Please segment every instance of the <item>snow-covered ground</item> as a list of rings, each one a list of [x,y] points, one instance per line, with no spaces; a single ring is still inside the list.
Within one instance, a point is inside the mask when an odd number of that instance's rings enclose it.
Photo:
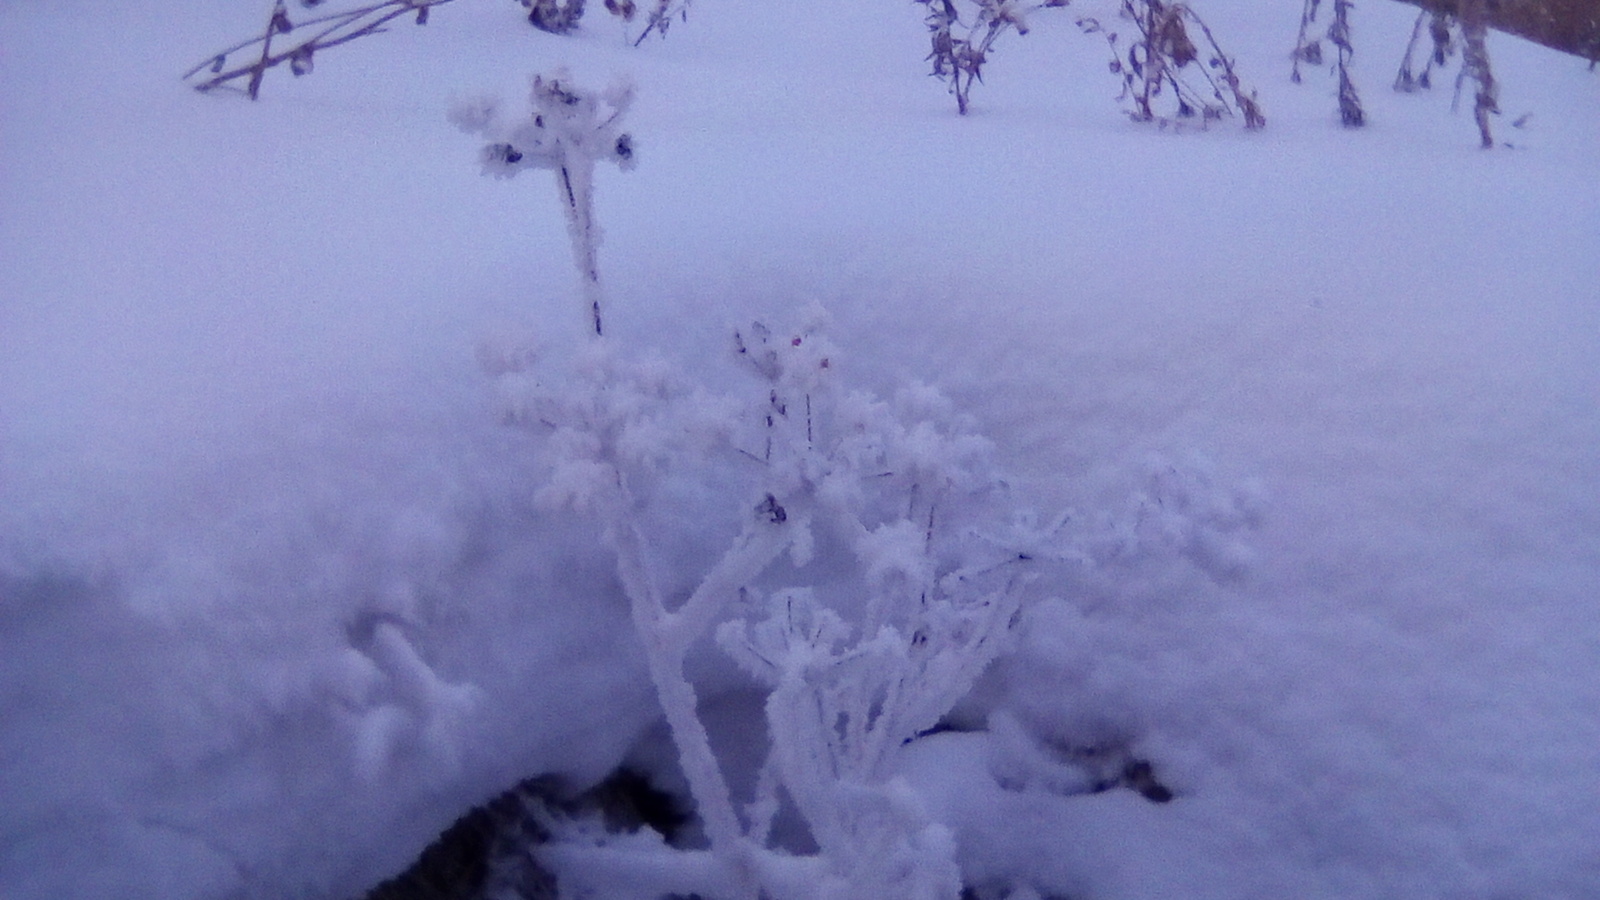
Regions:
[[[1411,7],[1374,1],[1357,10],[1356,72],[1372,125],[1340,130],[1327,73],[1287,82],[1299,4],[1204,0],[1196,4],[1261,96],[1269,127],[1172,134],[1120,113],[1103,43],[1051,10],[999,45],[965,119],[926,71],[920,10],[909,2],[696,0],[688,21],[634,49],[597,5],[579,36],[534,33],[512,2],[453,2],[430,22],[330,50],[306,79],[273,72],[258,103],[191,92],[177,74],[260,26],[257,0],[11,0],[0,5],[0,897],[346,897],[397,870],[463,808],[540,771],[599,778],[653,725],[657,706],[608,561],[585,528],[536,508],[528,435],[502,426],[473,350],[482,339],[531,331],[557,353],[583,330],[565,228],[549,178],[486,179],[445,112],[455,98],[489,92],[520,100],[529,74],[567,63],[584,82],[632,75],[638,169],[597,175],[613,334],[717,379],[730,325],[821,301],[852,379],[885,389],[904,377],[937,383],[975,416],[1038,508],[1129,522],[1141,495],[1158,550],[1060,582],[985,690],[1041,734],[1072,744],[1119,742],[1154,764],[1178,800],[1155,806],[1126,791],[1075,797],[998,787],[958,734],[914,744],[906,773],[957,831],[970,877],[1013,876],[1072,897],[1582,898],[1600,895],[1600,173],[1600,78],[1581,61],[1495,34],[1505,148],[1482,153],[1469,115],[1451,115],[1449,85],[1415,96],[1387,90],[1412,24]]]

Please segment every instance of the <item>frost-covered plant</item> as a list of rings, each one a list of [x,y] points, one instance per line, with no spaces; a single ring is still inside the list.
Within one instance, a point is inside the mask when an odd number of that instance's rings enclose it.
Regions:
[[[767,710],[773,753],[752,813],[754,833],[765,835],[780,783],[806,820],[829,868],[823,897],[953,897],[960,887],[948,833],[921,814],[914,800],[890,782],[895,755],[905,742],[935,725],[968,692],[999,649],[1019,607],[1017,556],[976,540],[973,529],[998,512],[999,483],[987,460],[989,448],[936,390],[916,384],[902,390],[892,403],[838,389],[829,365],[833,351],[813,333],[778,340],[759,326],[738,341],[741,355],[768,386],[763,443],[767,482],[786,510],[801,516],[801,550],[820,540],[847,548],[849,578],[830,602],[820,587],[783,587],[762,598],[754,591],[741,616],[718,628],[719,644],[770,690]]]
[[[567,220],[570,241],[594,335],[603,334],[602,294],[597,253],[603,236],[592,212],[595,162],[605,160],[629,170],[636,160],[632,136],[621,130],[621,120],[634,99],[631,83],[619,82],[600,92],[575,87],[564,69],[550,75],[533,77],[528,117],[510,123],[503,119],[498,101],[488,97],[460,103],[450,112],[450,119],[463,130],[490,138],[481,155],[484,173],[500,178],[511,178],[527,168],[553,170]]]
[[[1227,534],[1247,518],[1233,495],[1158,460],[1124,521],[1086,530],[1066,516],[1047,529],[1034,528],[991,462],[992,447],[937,389],[906,384],[889,400],[845,387],[820,309],[792,330],[776,331],[758,323],[734,332],[733,354],[751,389],[730,396],[695,383],[659,357],[620,346],[600,329],[594,222],[586,201],[596,159],[632,160],[631,142],[616,127],[632,92],[584,93],[560,75],[534,79],[531,119],[507,128],[492,101],[460,104],[451,116],[461,127],[492,137],[482,156],[486,172],[507,177],[529,166],[557,170],[596,332],[563,368],[522,347],[501,347],[480,357],[504,393],[506,419],[539,433],[547,472],[537,502],[590,519],[612,558],[708,849],[681,849],[650,833],[616,834],[581,819],[543,822],[551,841],[529,851],[575,896],[654,899],[669,894],[755,900],[955,900],[964,893],[953,834],[897,775],[904,746],[938,726],[1004,649],[1024,607],[1026,585],[1038,566],[1064,563],[1109,569],[1169,550],[1221,578],[1232,577],[1248,558]],[[751,797],[736,797],[708,731],[688,664],[712,639],[764,692],[768,745]],[[803,821],[817,852],[798,856],[773,826],[786,802]],[[1132,759],[1123,766],[1144,791],[1166,790]]]
[[[244,93],[253,101],[257,98],[266,71],[286,62],[296,77],[312,72],[316,52],[387,30],[385,26],[397,18],[412,15],[417,25],[427,24],[431,8],[453,0],[387,0],[295,22],[290,18],[285,0],[275,0],[263,36],[243,41],[221,51],[189,70],[183,77],[199,91],[207,92],[247,78]],[[321,0],[301,0],[301,5],[308,8],[320,5]]]
[[[955,898],[961,889],[951,834],[924,814],[915,796],[892,778],[901,746],[939,721],[969,690],[1005,642],[1021,603],[1023,555],[975,535],[1006,528],[1006,495],[989,461],[990,446],[936,389],[912,384],[887,401],[840,385],[837,349],[824,337],[820,314],[800,329],[778,333],[757,324],[736,334],[736,357],[755,380],[749,400],[719,395],[684,380],[663,363],[599,340],[584,348],[565,379],[518,354],[499,354],[511,418],[546,433],[551,475],[540,500],[595,516],[615,562],[711,850],[699,857],[640,842],[597,844],[587,838],[552,850],[548,859],[570,884],[627,896],[614,880],[623,868],[647,872],[639,897],[673,890],[711,896],[794,898]],[[771,750],[749,805],[737,805],[697,711],[698,697],[684,670],[690,649],[714,631],[718,644],[766,689]],[[687,493],[716,498],[730,513],[724,523],[732,535],[714,562],[692,577],[686,599],[670,596],[669,586],[685,581],[662,548],[662,504]],[[821,852],[792,858],[772,845],[772,822],[785,796],[802,815]]]
[[[1490,11],[1487,0],[1462,0],[1454,5],[1426,8],[1419,14],[1395,81],[1395,90],[1405,92],[1431,87],[1431,70],[1445,67],[1459,45],[1462,53],[1462,65],[1455,84],[1454,110],[1464,83],[1469,79],[1475,84],[1474,119],[1479,130],[1481,146],[1486,150],[1495,146],[1489,116],[1499,114],[1498,98],[1499,90],[1492,70],[1486,42]],[[1425,23],[1431,46],[1420,75],[1415,74],[1413,59],[1418,47]]]
[[[1096,18],[1084,17],[1076,23],[1087,33],[1103,33],[1112,51],[1111,71],[1123,79],[1122,99],[1132,102],[1130,114],[1134,121],[1168,123],[1196,118],[1206,123],[1232,114],[1242,117],[1247,129],[1263,128],[1266,121],[1254,91],[1246,92],[1236,72],[1233,59],[1222,51],[1213,33],[1188,4],[1156,0],[1121,0],[1120,17],[1133,25],[1137,35],[1123,47],[1117,32],[1107,30]],[[1172,116],[1157,112],[1157,105],[1164,92],[1170,97]],[[1198,27],[1204,46],[1196,42],[1190,30]]]
[[[930,34],[931,49],[928,58],[933,64],[931,75],[947,82],[949,92],[956,97],[959,113],[965,115],[969,108],[968,96],[973,83],[982,80],[982,69],[997,39],[1008,30],[1014,29],[1019,34],[1028,34],[1027,14],[1041,8],[1066,6],[1066,0],[1052,0],[1030,5],[1014,0],[970,0],[973,10],[968,21],[963,22],[956,0],[913,0],[926,8],[924,20]]]
[[[1297,43],[1293,55],[1291,81],[1301,83],[1300,62],[1319,67],[1323,61],[1321,41],[1325,40],[1336,48],[1335,69],[1339,79],[1338,98],[1341,121],[1345,127],[1362,127],[1365,123],[1365,114],[1357,91],[1349,74],[1349,67],[1353,52],[1349,18],[1353,4],[1348,0],[1333,0],[1334,17],[1321,39],[1310,36],[1310,30],[1318,15],[1321,0],[1305,0]]]

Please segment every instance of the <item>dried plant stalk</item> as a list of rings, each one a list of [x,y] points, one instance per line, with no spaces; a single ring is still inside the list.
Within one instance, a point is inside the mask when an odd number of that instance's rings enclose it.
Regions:
[[[1315,24],[1321,0],[1306,0],[1296,46],[1292,56],[1291,82],[1301,83],[1300,63],[1319,67],[1323,63],[1322,43],[1324,39],[1335,47],[1336,52],[1335,69],[1339,80],[1338,98],[1341,121],[1345,127],[1360,127],[1365,124],[1365,113],[1349,69],[1354,50],[1351,38],[1350,14],[1353,3],[1349,0],[1334,0],[1334,18],[1321,38],[1310,36],[1311,26]]]
[[[1419,14],[1414,26],[1394,84],[1394,90],[1408,93],[1420,89],[1431,89],[1431,73],[1433,69],[1443,67],[1455,51],[1452,33],[1454,22],[1452,15],[1444,12],[1425,10]],[[1414,74],[1413,61],[1425,30],[1430,40],[1431,46],[1425,58],[1421,74]]]
[[[930,32],[931,51],[927,59],[934,63],[931,75],[947,81],[950,93],[957,98],[958,114],[965,115],[969,112],[969,94],[973,83],[982,81],[982,68],[997,39],[1009,29],[1023,35],[1029,31],[1026,15],[1041,8],[1066,6],[1066,0],[1051,0],[1028,7],[1017,0],[976,0],[977,9],[970,26],[963,22],[954,0],[915,0],[928,9],[924,20]]]
[[[657,0],[648,17],[644,29],[634,42],[634,46],[641,44],[650,34],[655,33],[665,37],[674,18],[686,21],[691,0]],[[608,9],[625,20],[631,20],[634,14],[634,6],[632,0],[607,0]]]
[[[1494,142],[1489,116],[1498,113],[1498,85],[1493,75],[1486,44],[1486,33],[1488,25],[1488,13],[1486,0],[1462,0],[1460,17],[1463,40],[1463,65],[1458,81],[1458,92],[1462,81],[1470,78],[1475,84],[1474,117],[1480,133],[1481,145],[1484,149],[1493,148]]]
[[[298,22],[291,21],[284,0],[276,0],[263,34],[224,49],[186,72],[183,78],[199,91],[207,92],[247,80],[243,92],[252,100],[256,100],[266,71],[286,62],[296,77],[312,72],[315,54],[319,51],[387,30],[386,25],[396,19],[413,14],[417,25],[426,24],[431,8],[453,0],[389,0]],[[230,65],[236,57],[249,61]]]
[[[1292,61],[1291,82],[1298,84],[1303,80],[1299,69],[1301,61],[1313,66],[1320,66],[1323,60],[1320,40],[1307,37],[1310,29],[1315,22],[1320,6],[1320,0],[1305,0],[1295,48],[1291,56]]]
[[[1493,73],[1486,41],[1488,29],[1494,25],[1488,0],[1460,0],[1448,9],[1426,9],[1419,17],[1415,26],[1394,85],[1396,90],[1405,92],[1431,87],[1431,71],[1446,64],[1458,45],[1455,34],[1460,33],[1459,43],[1462,53],[1462,66],[1456,80],[1456,104],[1466,80],[1475,84],[1474,116],[1483,149],[1491,149],[1494,145],[1490,116],[1499,114],[1498,84]],[[1420,76],[1413,74],[1413,61],[1425,22],[1432,46]]]
[[[1350,37],[1349,15],[1353,4],[1348,0],[1334,0],[1335,19],[1328,32],[1328,39],[1338,50],[1337,68],[1339,80],[1338,100],[1342,124],[1346,127],[1362,127],[1365,123],[1365,114],[1357,91],[1349,74],[1349,65],[1354,53]]]
[[[1117,33],[1105,29],[1097,19],[1083,18],[1076,23],[1086,33],[1103,33],[1112,51],[1111,71],[1123,79],[1122,97],[1134,105],[1130,115],[1135,121],[1169,123],[1172,119],[1156,112],[1157,99],[1170,89],[1176,119],[1185,120],[1198,116],[1206,123],[1232,114],[1242,117],[1247,128],[1255,131],[1267,123],[1254,92],[1245,92],[1231,57],[1224,53],[1211,30],[1187,4],[1148,0],[1121,0],[1121,16],[1135,25],[1139,36],[1123,50]],[[1202,62],[1201,45],[1190,35],[1190,28],[1197,28],[1207,51]],[[1204,88],[1193,85],[1189,76],[1198,71]]]

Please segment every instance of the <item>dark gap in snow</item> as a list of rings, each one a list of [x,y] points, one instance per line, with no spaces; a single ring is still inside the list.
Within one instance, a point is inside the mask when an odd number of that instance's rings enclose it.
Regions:
[[[598,817],[610,833],[631,833],[647,827],[672,843],[691,820],[677,798],[657,788],[644,774],[623,767],[592,788],[577,792],[561,777],[546,775],[530,778],[467,812],[430,844],[407,870],[366,892],[363,900],[471,900],[506,897],[551,900],[558,896],[555,877],[537,859],[534,850],[552,839],[552,829],[562,821]]]

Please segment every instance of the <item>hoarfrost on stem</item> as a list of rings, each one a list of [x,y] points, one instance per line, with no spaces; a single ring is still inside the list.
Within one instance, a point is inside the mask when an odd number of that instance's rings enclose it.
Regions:
[[[603,335],[602,310],[603,295],[597,258],[603,235],[592,213],[595,162],[606,160],[626,170],[636,164],[633,136],[621,130],[621,122],[634,97],[632,84],[622,80],[599,92],[577,88],[564,68],[547,75],[533,77],[528,118],[518,122],[504,123],[498,102],[488,98],[458,102],[449,119],[465,131],[490,138],[481,155],[484,173],[507,179],[528,168],[547,169],[554,171],[593,333]]]

